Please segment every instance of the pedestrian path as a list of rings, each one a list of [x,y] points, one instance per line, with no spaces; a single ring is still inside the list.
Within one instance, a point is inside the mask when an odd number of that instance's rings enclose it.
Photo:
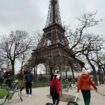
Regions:
[[[32,97],[25,97],[24,94],[25,96],[25,91],[23,91],[23,101],[21,102],[19,98],[18,96],[17,98],[17,95],[14,96],[12,100],[11,100],[7,103],[5,104],[8,105],[46,105],[47,102],[52,102],[52,100],[46,96],[49,94],[49,87],[45,87],[43,88],[37,88],[33,89],[33,93]],[[102,96],[94,91],[93,89],[92,92],[91,105],[105,105],[105,96]],[[68,92],[64,92],[62,93],[67,94],[75,96],[76,94],[76,88],[75,88],[71,90],[69,90]],[[105,94],[105,85],[100,85],[102,86],[98,86],[98,90],[102,93]],[[81,93],[80,91],[79,96],[78,104],[80,105],[84,105],[83,100]],[[67,105],[67,102],[60,102],[59,105]]]

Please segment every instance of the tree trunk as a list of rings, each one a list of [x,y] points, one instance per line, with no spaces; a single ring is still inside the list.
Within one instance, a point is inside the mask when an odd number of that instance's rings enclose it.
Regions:
[[[36,81],[36,77],[35,66],[34,69],[34,83]]]
[[[93,71],[93,79],[96,84],[97,86],[98,84],[98,82],[96,70],[94,66],[91,62],[89,58],[88,59],[88,55],[85,55],[87,60],[91,67]]]
[[[65,71],[66,76],[66,80],[68,78],[67,71]]]
[[[46,68],[45,73],[47,76],[48,72],[48,65],[45,65]]]
[[[50,81],[52,81],[53,77],[53,67],[50,67]]]
[[[74,72],[72,68],[71,69],[73,80],[75,77]]]
[[[71,63],[70,61],[69,64],[71,68],[72,76],[74,80],[75,77],[72,64]]]
[[[15,71],[14,66],[15,62],[13,61],[11,61],[12,69],[12,75],[14,76],[15,75]]]
[[[36,80],[38,80],[38,76],[37,69],[38,66],[36,64],[35,71]]]
[[[101,68],[99,71],[99,80],[100,84],[104,84],[104,74]]]

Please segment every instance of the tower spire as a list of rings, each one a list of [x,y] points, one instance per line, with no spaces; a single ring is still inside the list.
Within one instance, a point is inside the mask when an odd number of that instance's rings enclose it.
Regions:
[[[59,6],[58,0],[50,0],[49,6],[48,15],[47,19],[46,26],[47,27],[56,23],[57,24],[61,25],[62,27],[61,19],[60,15]]]

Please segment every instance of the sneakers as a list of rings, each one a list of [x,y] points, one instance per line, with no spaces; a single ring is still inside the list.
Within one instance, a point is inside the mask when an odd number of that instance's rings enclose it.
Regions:
[[[26,98],[28,95],[29,94],[25,94]]]
[[[29,94],[28,97],[31,97],[33,95]]]
[[[33,95],[29,94],[25,94],[26,97],[31,97]]]

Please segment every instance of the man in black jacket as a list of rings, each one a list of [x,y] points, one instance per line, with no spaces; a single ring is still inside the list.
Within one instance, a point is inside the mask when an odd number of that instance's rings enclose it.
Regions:
[[[32,93],[32,83],[33,77],[30,71],[27,71],[26,75],[25,76],[26,89],[26,96],[27,96],[31,97]]]

